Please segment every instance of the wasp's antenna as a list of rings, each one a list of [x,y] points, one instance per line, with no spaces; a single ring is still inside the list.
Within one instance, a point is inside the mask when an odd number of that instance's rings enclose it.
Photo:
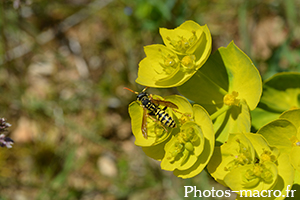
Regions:
[[[150,87],[146,87],[141,91],[144,92]]]
[[[126,87],[122,88],[125,89],[136,94],[140,94],[139,93],[132,90]]]

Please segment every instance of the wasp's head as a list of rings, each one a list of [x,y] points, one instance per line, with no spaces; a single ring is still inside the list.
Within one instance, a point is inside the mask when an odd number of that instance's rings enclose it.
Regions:
[[[137,95],[137,100],[142,101],[142,99],[146,98],[144,97],[149,98],[149,96],[146,92],[142,92]]]
[[[134,93],[137,94],[137,100],[140,101],[144,100],[145,98],[148,99],[149,97],[148,93],[145,92],[145,90],[149,87],[147,87],[142,90],[143,91],[139,93],[132,90],[128,88],[124,87],[124,89],[129,90],[129,91]]]

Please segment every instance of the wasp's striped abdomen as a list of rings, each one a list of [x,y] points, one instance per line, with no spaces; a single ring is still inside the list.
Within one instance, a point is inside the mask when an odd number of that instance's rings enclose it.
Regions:
[[[155,114],[158,120],[162,123],[168,127],[173,128],[177,127],[176,126],[176,123],[175,122],[169,114],[163,110],[157,109],[156,113]]]
[[[159,108],[148,99],[146,101],[145,99],[142,103],[143,107],[144,106],[150,111],[154,113],[156,113]]]
[[[153,114],[157,117],[158,121],[159,121],[164,125],[171,128],[175,128],[176,127],[176,123],[175,122],[169,114],[163,109],[161,109],[153,103],[152,102],[148,95],[146,93],[142,94],[142,92],[139,97],[139,99],[144,107]]]
[[[175,122],[169,114],[163,109],[161,109],[153,103],[151,101],[149,97],[145,95],[141,99],[142,104],[145,108],[156,116],[158,120],[159,121],[164,125],[171,128],[175,128],[176,127],[176,123]]]

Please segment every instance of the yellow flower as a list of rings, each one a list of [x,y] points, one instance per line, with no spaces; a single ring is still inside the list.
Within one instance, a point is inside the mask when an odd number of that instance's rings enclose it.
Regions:
[[[194,75],[197,70],[203,65],[210,55],[212,42],[210,33],[206,25],[205,26],[201,26],[192,21],[187,21],[177,28],[172,30],[161,28],[160,33],[165,43],[165,45],[158,44],[146,46],[144,49],[146,56],[139,64],[138,78],[136,80],[137,83],[149,87],[163,88],[176,87],[181,85]]]

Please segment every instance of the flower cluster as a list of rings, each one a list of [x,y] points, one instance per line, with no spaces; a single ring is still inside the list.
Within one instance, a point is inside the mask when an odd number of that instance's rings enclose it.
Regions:
[[[253,192],[253,196],[265,190],[280,190],[282,195],[272,199],[282,199],[288,195],[287,186],[292,185],[296,188],[300,186],[300,120],[300,104],[299,100],[300,90],[300,73],[284,73],[274,76],[263,84],[259,73],[249,57],[232,42],[226,47],[221,47],[211,55],[211,37],[207,26],[201,26],[192,21],[188,21],[173,30],[163,28],[159,30],[165,45],[157,44],[145,47],[146,57],[140,62],[138,76],[136,82],[147,87],[165,88],[176,87],[182,96],[174,95],[163,98],[156,95],[142,96],[145,94],[135,92],[139,98],[128,106],[131,119],[133,133],[136,139],[135,144],[142,147],[143,151],[151,158],[161,161],[161,168],[172,172],[177,176],[183,178],[190,178],[196,176],[206,167],[211,176],[220,183],[236,191],[248,190]],[[147,138],[142,133],[147,130]]]
[[[270,146],[266,140],[261,134],[245,133],[239,133],[237,134],[230,134],[228,141],[221,146],[216,148],[213,156],[208,166],[209,173],[219,182],[235,191],[251,191],[252,194],[258,193],[264,190],[272,190],[276,188],[276,190],[281,190],[282,194],[286,196],[287,192],[286,190],[287,186],[293,184],[293,168],[288,161],[288,155],[280,153],[278,148]],[[283,182],[278,180],[285,180]]]
[[[214,146],[214,135],[212,123],[208,114],[201,106],[197,105],[192,106],[185,98],[177,95],[173,95],[164,98],[165,101],[171,102],[178,106],[178,109],[174,110],[169,108],[167,111],[170,116],[172,116],[176,123],[176,128],[169,128],[166,131],[163,126],[154,119],[150,117],[147,118],[147,130],[148,138],[144,137],[141,129],[142,123],[141,119],[143,114],[143,109],[137,101],[134,102],[129,105],[129,113],[131,117],[132,129],[134,135],[136,139],[135,144],[142,147],[144,151],[148,156],[157,160],[161,161],[161,168],[169,171],[173,171],[176,176],[184,178],[190,178],[200,173],[207,164],[212,154]],[[156,95],[152,98],[162,99],[162,97]]]
[[[146,56],[139,64],[138,77],[136,81],[138,83],[149,87],[166,88],[180,86],[196,73],[197,70],[203,65],[210,55],[212,41],[210,33],[206,25],[205,26],[201,26],[192,21],[187,21],[175,29],[171,30],[161,27],[160,32],[165,45],[157,44],[146,46],[144,49]]]

